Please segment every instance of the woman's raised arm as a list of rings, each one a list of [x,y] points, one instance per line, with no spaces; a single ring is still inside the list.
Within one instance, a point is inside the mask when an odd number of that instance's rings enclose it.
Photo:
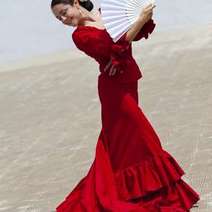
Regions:
[[[149,4],[144,8],[139,16],[139,17],[132,26],[127,32],[125,36],[125,38],[128,42],[132,42],[136,36],[140,31],[145,24],[146,23],[152,18],[153,11],[152,13],[152,11],[155,6],[156,8],[156,5],[155,5],[151,3],[152,4]]]

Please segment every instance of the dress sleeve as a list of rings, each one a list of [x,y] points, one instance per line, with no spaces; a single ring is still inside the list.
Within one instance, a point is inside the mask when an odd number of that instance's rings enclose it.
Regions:
[[[72,34],[72,37],[73,41],[78,49],[82,51],[89,56],[93,57],[92,53],[89,43],[90,39],[89,38],[88,32],[86,31],[81,30],[80,32],[76,31],[75,30]]]
[[[131,44],[126,38],[126,36],[127,32],[122,35],[122,37],[115,43],[113,42],[111,49],[111,59],[109,63],[106,67],[107,70],[109,67],[109,71],[112,67],[115,67],[119,72],[123,72],[121,71],[124,70],[125,62],[127,58],[129,53],[128,50],[130,48]],[[144,37],[145,37],[146,40],[150,34],[152,33],[156,25],[153,20],[154,19],[150,19],[149,21],[145,23],[141,29],[133,40],[133,41],[137,41]]]
[[[109,67],[109,71],[112,67],[115,68],[116,68],[118,72],[123,73],[124,68],[125,64],[127,58],[129,53],[128,52],[129,47],[130,49],[131,43],[127,40],[126,39],[126,33],[124,33],[120,39],[116,42],[113,42],[111,46],[111,49],[110,60],[107,66],[106,67],[106,71]]]
[[[120,57],[125,55],[127,51],[127,50],[130,46],[131,45],[129,41],[126,38],[126,34],[128,33],[124,33],[120,39],[115,43],[113,43],[112,48],[112,53]],[[153,20],[154,19],[150,19],[149,21],[145,23],[141,29],[133,40],[134,41],[140,40],[141,38],[145,37],[146,40],[151,33],[152,33],[156,25]]]
[[[157,24],[155,24],[153,19],[150,19],[149,21],[145,23],[141,29],[133,40],[133,41],[137,41],[143,38],[144,37],[146,39],[148,39],[149,33],[150,35],[153,31],[156,25]]]

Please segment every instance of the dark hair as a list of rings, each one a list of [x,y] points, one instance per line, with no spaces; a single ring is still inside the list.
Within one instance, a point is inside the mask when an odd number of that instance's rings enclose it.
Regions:
[[[79,0],[79,4],[83,7],[89,11],[91,11],[94,7],[93,2],[92,4],[91,0],[85,0],[81,2],[80,0]],[[74,0],[52,0],[51,4],[51,8],[52,8],[56,5],[61,3],[64,4],[71,4],[69,5],[73,6]]]

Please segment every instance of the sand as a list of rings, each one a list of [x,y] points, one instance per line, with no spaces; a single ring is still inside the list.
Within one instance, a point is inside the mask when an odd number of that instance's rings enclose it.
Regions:
[[[69,52],[60,52],[56,54],[31,60],[27,62],[0,67],[0,142],[1,146],[0,155],[0,211],[9,212],[46,212],[54,211],[57,206],[87,172],[95,156],[95,148],[101,125],[100,112],[100,104],[97,92],[98,65],[94,59],[88,57],[77,49]],[[144,39],[133,43],[133,50],[134,56],[144,76],[139,80],[139,104],[151,122],[159,136],[163,147],[171,153],[185,170],[186,174],[183,178],[199,192],[201,196],[198,209],[194,207],[191,211],[211,212],[212,208],[212,167],[211,162],[212,152],[212,47],[212,25],[211,25],[153,33],[148,41]]]

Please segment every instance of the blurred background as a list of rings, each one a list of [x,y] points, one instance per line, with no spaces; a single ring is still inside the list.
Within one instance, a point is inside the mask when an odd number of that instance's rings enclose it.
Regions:
[[[101,128],[101,106],[98,94],[98,63],[86,55],[76,47],[72,41],[73,28],[63,25],[53,15],[50,9],[50,0],[5,0],[0,3],[0,145],[0,212],[53,212],[75,186],[87,173],[95,157],[95,148]],[[200,194],[201,200],[198,207],[193,208],[190,212],[212,212],[212,77],[212,0],[156,0],[156,6],[153,18],[156,24],[154,31],[147,40],[143,39],[133,43],[133,55],[143,75],[138,84],[139,104],[160,138],[163,147],[171,153],[185,171],[183,178],[190,185]],[[95,2],[95,9],[99,8],[99,2]]]
[[[63,25],[56,19],[53,16],[50,9],[50,0],[34,0],[33,3],[28,0],[8,0],[6,1],[2,1],[0,7],[0,33],[1,37],[0,42],[0,65],[3,63],[10,63],[10,62],[28,58],[39,55],[43,55],[54,52],[67,49],[72,49],[75,45],[72,43],[71,34],[74,28]],[[159,31],[182,27],[208,24],[212,22],[212,0],[191,0],[193,1],[185,0],[156,0],[156,6],[153,18],[157,24],[156,30]],[[99,8],[99,1],[94,1],[95,5],[94,9]]]

